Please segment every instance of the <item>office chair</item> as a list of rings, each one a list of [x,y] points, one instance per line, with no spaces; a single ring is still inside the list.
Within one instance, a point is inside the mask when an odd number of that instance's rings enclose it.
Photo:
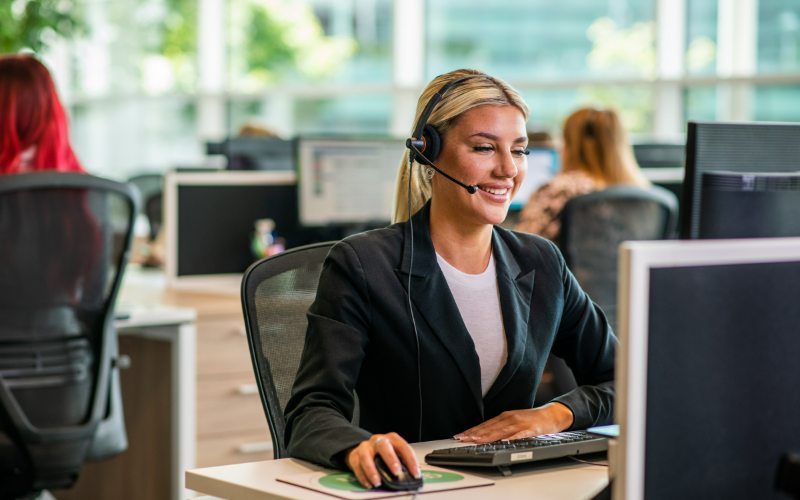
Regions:
[[[271,435],[274,459],[288,457],[284,443],[285,424],[284,409],[289,400],[305,343],[307,324],[306,313],[315,298],[323,262],[329,250],[337,242],[324,242],[300,247],[257,261],[245,272],[242,283],[241,295],[246,329],[257,384]]]
[[[151,241],[155,240],[162,225],[163,201],[163,193],[158,192],[145,199],[145,203],[144,210],[150,225],[150,239]]]
[[[117,339],[113,324],[113,308],[130,248],[134,220],[139,208],[139,195],[135,187],[78,173],[38,172],[0,176],[0,498],[33,497],[44,489],[69,488],[75,483],[84,461],[111,457],[127,448],[117,364]]]
[[[602,308],[612,328],[616,329],[617,271],[617,250],[620,243],[631,240],[648,240],[673,238],[676,232],[678,213],[677,199],[674,194],[663,188],[655,186],[645,189],[627,186],[616,186],[573,198],[566,203],[561,215],[560,248],[567,264],[584,291]],[[562,359],[550,355],[546,366],[553,379],[547,384],[543,384],[537,393],[536,404],[541,405],[576,388],[577,384],[572,372]]]
[[[645,189],[627,186],[615,186],[609,188],[573,198],[566,203],[563,210],[560,244],[565,261],[583,289],[605,312],[610,324],[615,327],[617,292],[617,253],[620,242],[634,240],[660,240],[674,237],[677,225],[678,209],[676,196],[666,189],[655,186]]]
[[[143,204],[142,209],[144,213],[147,217],[150,225],[150,241],[155,240],[162,222],[162,205],[163,183],[163,175],[159,174],[143,174],[130,177],[128,182],[136,186],[139,190]]]

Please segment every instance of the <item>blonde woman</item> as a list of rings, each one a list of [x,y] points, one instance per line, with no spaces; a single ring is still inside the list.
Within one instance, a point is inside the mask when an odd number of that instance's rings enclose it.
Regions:
[[[565,121],[563,135],[564,146],[561,153],[562,171],[531,195],[530,199],[520,213],[520,218],[515,230],[539,235],[557,243],[561,225],[561,213],[565,203],[572,198],[611,186],[623,184],[646,188],[650,185],[641,172],[634,158],[632,148],[626,138],[626,132],[617,113],[610,109],[604,110],[585,108],[572,113]]]
[[[379,454],[396,475],[402,458],[413,475],[421,472],[409,442],[449,438],[478,443],[526,437],[612,422],[613,363],[616,340],[603,315],[576,283],[555,245],[539,237],[498,228],[526,174],[526,123],[529,109],[517,91],[502,81],[475,71],[460,70],[437,77],[428,85],[417,104],[417,121],[432,96],[448,84],[469,75],[479,75],[450,87],[427,120],[441,135],[441,151],[434,163],[445,173],[476,189],[474,194],[417,162],[410,173],[408,153],[400,161],[394,225],[348,238],[333,247],[324,264],[316,299],[309,311],[306,343],[286,414],[286,441],[290,455],[336,468],[351,469],[366,488],[381,484],[373,459]],[[537,409],[532,405],[549,352],[565,358],[582,387]],[[356,392],[361,406],[358,427],[352,423]],[[411,176],[410,212],[407,199],[409,172]]]

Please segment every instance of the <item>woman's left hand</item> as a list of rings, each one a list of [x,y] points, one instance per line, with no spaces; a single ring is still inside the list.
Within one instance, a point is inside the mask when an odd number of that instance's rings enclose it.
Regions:
[[[549,403],[539,408],[507,411],[479,425],[454,436],[454,438],[464,442],[486,443],[506,439],[518,439],[563,431],[571,426],[574,418],[571,410],[563,404],[557,403]]]

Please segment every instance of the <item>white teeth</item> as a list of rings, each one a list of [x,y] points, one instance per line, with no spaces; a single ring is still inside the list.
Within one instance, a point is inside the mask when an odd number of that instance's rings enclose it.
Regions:
[[[508,188],[498,189],[480,187],[480,189],[491,194],[499,195],[503,195],[507,193],[508,192]]]

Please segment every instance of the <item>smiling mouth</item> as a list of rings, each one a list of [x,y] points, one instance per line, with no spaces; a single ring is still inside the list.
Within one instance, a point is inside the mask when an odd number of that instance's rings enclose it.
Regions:
[[[478,186],[479,189],[488,193],[496,195],[502,195],[506,194],[509,190],[509,188],[500,188],[500,189],[481,187],[483,186]]]

